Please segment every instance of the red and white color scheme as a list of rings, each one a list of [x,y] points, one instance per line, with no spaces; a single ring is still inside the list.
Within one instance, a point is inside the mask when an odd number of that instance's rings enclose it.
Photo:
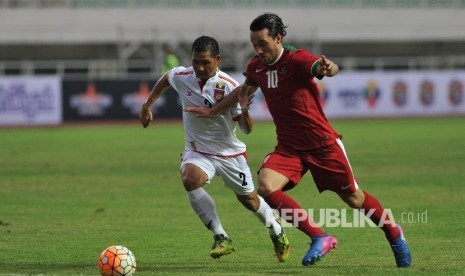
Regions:
[[[236,137],[235,132],[236,122],[232,120],[232,117],[240,113],[240,107],[238,105],[224,111],[210,119],[197,118],[195,114],[190,112],[183,112],[183,121],[185,132],[185,149],[207,154],[219,156],[233,156],[243,154],[246,150],[246,146]],[[235,88],[238,84],[235,80],[225,73],[218,70],[214,77],[209,78],[202,87],[199,82],[192,67],[185,68],[181,66],[171,70],[169,74],[169,81],[171,86],[178,92],[183,108],[194,106],[202,106],[209,107],[213,106],[220,101]]]

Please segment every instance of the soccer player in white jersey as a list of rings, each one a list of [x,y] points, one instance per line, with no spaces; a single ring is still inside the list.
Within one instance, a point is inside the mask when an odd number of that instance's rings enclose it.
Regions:
[[[260,221],[269,228],[269,232],[277,258],[282,262],[288,259],[289,251],[289,243],[282,227],[276,220],[270,207],[256,192],[250,170],[246,160],[246,145],[235,136],[236,122],[247,135],[251,131],[252,122],[247,111],[241,112],[240,106],[236,104],[209,119],[197,118],[195,114],[188,112],[183,112],[183,121],[185,132],[185,149],[182,155],[180,170],[183,184],[192,208],[206,227],[214,233],[214,242],[210,255],[215,259],[233,252],[234,248],[228,234],[224,229],[217,214],[214,200],[203,187],[207,183],[216,175],[220,176],[227,187],[234,191],[238,200],[258,217]],[[236,81],[218,68],[221,58],[217,41],[213,37],[201,36],[195,40],[192,46],[192,66],[186,68],[181,66],[173,68],[162,76],[155,84],[147,100],[143,105],[140,112],[140,120],[144,128],[149,126],[153,118],[151,107],[157,99],[171,87],[177,91],[182,102],[183,108],[204,106],[211,107],[218,103],[238,85]]]

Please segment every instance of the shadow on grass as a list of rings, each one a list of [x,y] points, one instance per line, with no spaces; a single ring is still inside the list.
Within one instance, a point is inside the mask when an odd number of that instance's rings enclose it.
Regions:
[[[223,274],[228,275],[232,274],[261,275],[289,275],[309,273],[309,269],[315,269],[320,273],[327,274],[334,270],[334,267],[322,264],[314,267],[304,267],[299,264],[286,262],[286,263],[273,262],[267,263],[261,262],[243,261],[239,262],[236,260],[232,262],[221,262],[221,260],[214,260],[212,261],[207,261],[194,263],[180,262],[166,262],[150,265],[146,265],[138,267],[138,272],[141,273],[153,274],[157,273],[178,274],[190,274],[194,275],[205,274]]]

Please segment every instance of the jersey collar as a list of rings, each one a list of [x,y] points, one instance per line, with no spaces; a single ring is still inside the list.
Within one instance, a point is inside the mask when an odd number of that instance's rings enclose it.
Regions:
[[[276,64],[280,59],[282,57],[284,50],[284,46],[281,51],[281,52],[276,60],[270,64],[268,64],[268,66],[272,66]]]

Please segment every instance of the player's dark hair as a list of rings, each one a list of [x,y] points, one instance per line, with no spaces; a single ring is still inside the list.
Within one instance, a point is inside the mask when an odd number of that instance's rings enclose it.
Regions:
[[[268,29],[268,34],[273,38],[274,38],[279,34],[281,34],[283,38],[287,33],[285,29],[288,27],[284,25],[284,24],[282,20],[277,14],[271,13],[263,13],[254,19],[250,25],[250,31],[259,31],[263,29]]]
[[[213,38],[208,36],[201,36],[194,41],[192,45],[192,49],[191,51],[192,53],[197,52],[202,52],[209,51],[211,55],[211,56],[215,56],[220,55],[218,42]]]

